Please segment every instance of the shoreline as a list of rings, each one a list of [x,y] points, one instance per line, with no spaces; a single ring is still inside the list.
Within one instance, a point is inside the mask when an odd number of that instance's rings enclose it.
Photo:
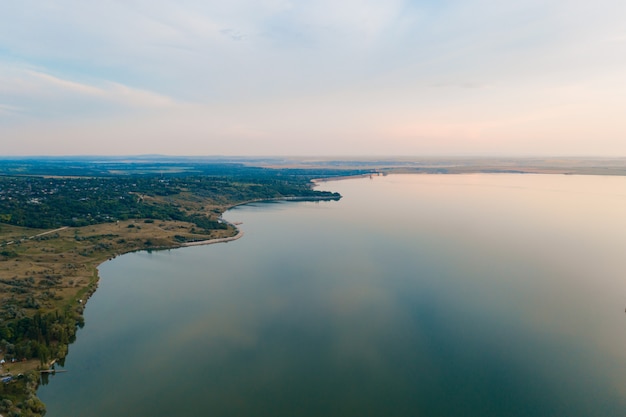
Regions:
[[[288,196],[284,197],[266,198],[250,200],[243,202],[227,206],[224,212],[225,212],[233,208],[250,204],[267,202],[288,201],[334,201],[342,197],[328,196]],[[235,227],[235,224],[229,223],[231,226]],[[349,177],[341,177],[344,179],[351,178]],[[315,183],[315,180],[311,180],[312,183]],[[220,219],[225,222],[227,222],[222,218]]]
[[[362,174],[349,175],[343,176],[338,176],[312,179],[311,182],[316,185],[327,182],[347,180],[352,179],[367,178],[371,178],[375,176],[381,176],[385,175],[384,173],[376,170],[376,171],[370,173]]]
[[[97,290],[100,280],[99,271],[99,267],[106,262],[110,261],[120,256],[143,251],[160,250],[168,250],[221,243],[226,243],[240,239],[244,236],[244,232],[238,227],[241,223],[234,223],[224,220],[220,214],[220,221],[230,226],[236,231],[235,235],[225,237],[185,242],[170,245],[154,247],[147,247],[129,250],[124,252],[112,252],[99,262],[92,263],[95,274],[95,279],[82,296],[80,300],[80,308],[79,313],[81,318],[89,300]],[[230,205],[224,207],[222,214],[233,208],[245,205],[263,202],[282,201],[330,201],[336,199],[333,197],[295,197],[282,197],[263,199],[256,199]],[[43,367],[50,369],[55,363],[59,362],[59,358],[53,358]],[[70,229],[68,226],[57,230]]]
[[[111,252],[107,254],[102,254],[100,259],[87,262],[86,266],[90,264],[93,269],[92,281],[81,290],[75,297],[79,304],[75,311],[83,319],[84,312],[89,300],[97,291],[101,277],[98,271],[101,265],[120,256],[143,251],[162,250],[169,250],[222,243],[226,243],[240,239],[244,236],[244,232],[238,227],[241,223],[228,221],[222,218],[223,213],[236,207],[255,203],[279,201],[328,201],[337,199],[333,197],[301,197],[293,196],[250,200],[222,207],[223,211],[220,216],[220,221],[233,228],[236,233],[232,236],[194,241],[175,243],[161,246],[136,248],[121,252]],[[60,370],[54,368],[56,364],[65,369],[65,365],[59,365],[65,361],[52,357],[45,364],[33,359],[28,361],[27,369],[22,370],[20,365],[19,374],[31,374],[32,383],[26,387],[26,392],[38,401],[37,392],[41,384],[41,373],[53,373]],[[32,240],[33,238],[72,228],[65,226],[65,227],[49,230],[27,238],[27,240]],[[16,374],[10,371],[3,373],[14,378]],[[71,343],[66,344],[68,352]],[[134,219],[137,223],[143,219]],[[74,335],[78,337],[76,328]],[[21,366],[24,362],[18,362]]]
[[[188,247],[206,245],[214,244],[219,243],[224,243],[240,239],[244,234],[244,232],[237,228],[234,228],[237,230],[237,234],[234,236],[222,238],[218,238],[198,241],[187,242],[183,243],[180,247]],[[177,249],[175,247],[171,249]]]
[[[94,295],[98,288],[100,279],[99,271],[99,267],[106,262],[110,261],[120,256],[143,251],[156,250],[168,250],[221,243],[225,243],[240,239],[245,234],[234,224],[222,219],[223,222],[234,228],[237,233],[233,236],[195,241],[152,248],[142,248],[119,253],[111,253],[99,262],[92,263],[95,273],[94,280],[90,285],[86,286],[86,290],[82,295],[79,302],[80,306],[77,311],[81,318],[84,317],[84,310],[88,304],[88,300]],[[39,375],[43,372],[48,371],[55,370],[55,366],[61,362],[59,358],[51,358],[46,364],[38,364],[33,370],[29,370],[28,373],[35,373],[37,376],[36,382],[26,389],[31,393],[33,397],[39,400],[36,393],[41,385],[41,379]],[[73,343],[67,343],[68,351],[70,346]],[[66,368],[63,364],[60,368]],[[231,208],[229,206],[224,212]]]
[[[90,299],[98,289],[100,281],[99,268],[106,262],[125,254],[144,251],[165,250],[230,242],[242,238],[244,234],[237,225],[222,218],[223,213],[237,206],[276,201],[330,201],[342,198],[338,193],[313,191],[314,184],[308,175],[305,181],[285,179],[285,184],[275,186],[271,183],[250,191],[244,188],[220,192],[220,198],[198,195],[176,194],[176,197],[155,198],[150,203],[158,207],[162,204],[174,204],[185,209],[188,215],[179,220],[154,218],[124,218],[115,222],[91,223],[74,227],[66,226],[49,229],[36,229],[14,225],[0,226],[3,232],[0,247],[4,250],[7,243],[13,246],[0,256],[3,285],[25,287],[32,294],[31,303],[40,302],[34,307],[22,300],[29,324],[47,329],[53,323],[62,325],[68,337],[36,343],[49,349],[42,354],[11,353],[11,358],[20,357],[19,364],[0,368],[12,376],[21,375],[12,397],[13,403],[6,411],[18,413],[23,406],[39,417],[45,413],[45,407],[36,396],[42,382],[39,371],[65,367],[71,344],[78,336],[79,329],[85,324],[84,314]],[[201,216],[222,225],[193,223],[194,216]],[[56,291],[54,299],[38,296],[49,287]],[[265,195],[282,197],[257,198]],[[141,212],[142,217],[151,213]]]

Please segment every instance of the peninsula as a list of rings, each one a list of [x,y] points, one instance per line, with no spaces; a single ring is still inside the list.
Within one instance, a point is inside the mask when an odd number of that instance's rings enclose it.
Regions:
[[[331,175],[362,174],[363,170],[260,168],[234,163],[171,161],[160,159],[122,161],[118,160],[100,161],[79,158],[69,160],[36,159],[0,160],[0,362],[0,415],[38,416],[45,414],[45,406],[36,396],[41,371],[47,371],[56,362],[62,364],[78,328],[84,325],[82,314],[87,301],[98,285],[98,264],[119,255],[140,250],[154,250],[228,241],[242,236],[235,226],[221,219],[221,214],[231,206],[248,202],[279,199],[300,200],[331,200],[340,198],[339,194],[313,190],[312,179]]]

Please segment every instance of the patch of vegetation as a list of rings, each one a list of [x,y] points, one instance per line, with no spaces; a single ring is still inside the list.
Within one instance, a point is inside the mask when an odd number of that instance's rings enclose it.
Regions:
[[[4,258],[5,259],[9,259],[18,257],[18,253],[12,250],[5,249],[0,251],[0,259]]]

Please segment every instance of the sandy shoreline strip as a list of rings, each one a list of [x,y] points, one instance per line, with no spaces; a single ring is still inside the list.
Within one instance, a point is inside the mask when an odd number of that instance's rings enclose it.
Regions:
[[[220,238],[198,241],[182,243],[182,247],[205,245],[227,242],[236,240],[240,238],[244,235],[243,231],[237,229],[238,231],[236,235],[234,236],[224,238]]]

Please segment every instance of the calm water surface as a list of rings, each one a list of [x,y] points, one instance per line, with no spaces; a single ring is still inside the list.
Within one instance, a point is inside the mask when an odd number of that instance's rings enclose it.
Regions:
[[[486,416],[624,416],[626,404],[626,178],[570,176],[518,175],[397,176],[326,183],[323,187],[343,194],[341,202],[256,204],[231,210],[225,218],[243,222],[244,238],[226,244],[126,255],[101,265],[101,285],[86,309],[86,322],[66,361],[67,373],[57,375],[38,391],[51,417],[128,416]]]

